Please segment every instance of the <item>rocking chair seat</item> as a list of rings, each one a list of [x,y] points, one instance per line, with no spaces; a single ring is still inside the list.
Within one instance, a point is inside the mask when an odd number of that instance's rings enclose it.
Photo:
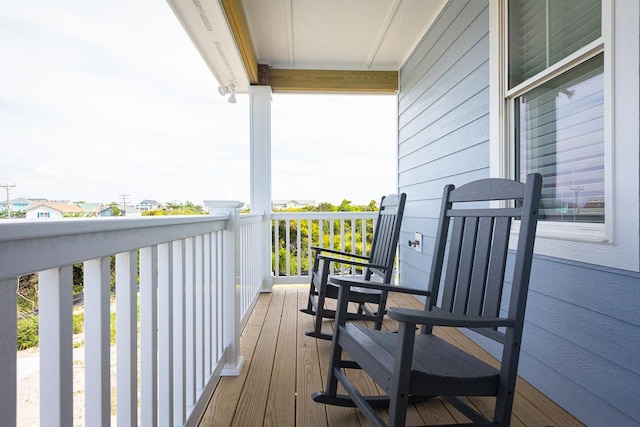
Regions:
[[[456,396],[462,383],[468,388],[473,385],[475,391],[473,394],[479,396],[496,394],[500,371],[433,334],[427,335],[416,335],[414,346],[411,377],[422,379],[413,383],[414,388],[410,390],[410,395],[433,396]],[[396,350],[398,343],[398,334],[393,332],[380,331],[357,324],[348,323],[341,328],[341,343],[344,350],[358,360],[356,356],[361,351],[371,356],[368,362],[376,366],[369,366],[365,369],[383,389],[390,388],[393,377]]]

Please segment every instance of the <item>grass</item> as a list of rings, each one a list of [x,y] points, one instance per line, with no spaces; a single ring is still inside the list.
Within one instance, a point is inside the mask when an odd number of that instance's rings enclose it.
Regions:
[[[39,346],[39,317],[35,315],[27,317],[18,320],[17,325],[17,350],[23,350]],[[84,312],[73,313],[72,321],[73,327],[72,325],[73,334],[77,334],[83,332],[84,322]]]
[[[24,350],[39,346],[39,317],[36,315],[18,319],[17,326],[17,350]],[[73,334],[77,334],[83,332],[84,328],[84,309],[75,313],[72,318],[73,326],[72,325]],[[116,312],[110,312],[110,344],[113,345],[116,341]],[[140,305],[138,298],[137,309],[137,319],[140,320]],[[74,343],[74,348],[83,344],[83,342]]]

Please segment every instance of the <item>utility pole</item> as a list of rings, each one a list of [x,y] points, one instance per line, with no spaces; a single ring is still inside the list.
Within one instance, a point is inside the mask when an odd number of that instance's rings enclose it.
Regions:
[[[119,195],[122,200],[123,206],[122,213],[123,211],[123,216],[126,216],[126,201],[129,194],[121,194]]]
[[[0,187],[1,187],[5,188],[6,192],[7,208],[7,218],[10,219],[11,217],[11,212],[10,197],[9,195],[12,188],[16,187],[16,184],[9,184],[5,180],[5,184],[0,185]]]

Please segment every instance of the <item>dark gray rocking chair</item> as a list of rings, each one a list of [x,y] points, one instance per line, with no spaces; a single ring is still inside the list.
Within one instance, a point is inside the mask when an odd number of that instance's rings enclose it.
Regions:
[[[351,286],[364,287],[380,290],[412,292],[401,287],[391,287],[343,278],[331,279],[340,285],[336,331],[333,338],[329,371],[325,391],[313,393],[315,402],[345,406],[357,406],[373,426],[386,425],[374,408],[389,406],[389,426],[404,426],[408,403],[441,396],[451,403],[476,425],[509,426],[512,409],[542,181],[540,174],[530,174],[525,184],[503,179],[488,179],[472,182],[456,189],[452,186],[445,186],[428,288],[432,295],[426,299],[425,310],[390,308],[388,316],[398,322],[399,328],[397,333],[369,329],[361,325],[345,322],[344,310],[349,299]],[[461,349],[432,334],[433,326],[468,328],[503,344],[500,369],[494,368]],[[348,368],[363,369],[388,396],[362,396],[345,372]],[[465,396],[496,396],[493,420],[489,420],[458,398]],[[512,277],[504,281],[511,226],[513,218],[521,219]],[[458,206],[470,202],[508,200],[511,205],[491,209],[488,203]],[[504,315],[500,317],[503,287],[510,298],[504,301]],[[338,382],[342,384],[348,395],[337,395]],[[443,287],[441,301],[437,303],[441,282]],[[420,333],[416,335],[416,325],[422,325]],[[343,351],[349,355],[350,359],[342,359]]]
[[[338,294],[338,286],[329,282],[332,262],[349,265],[353,269],[359,267],[363,269],[365,279],[370,280],[374,278],[381,283],[389,285],[393,277],[394,262],[406,197],[405,193],[398,195],[390,195],[382,197],[378,216],[376,222],[370,254],[366,256],[357,255],[327,248],[314,247],[315,255],[307,306],[299,311],[315,316],[314,323],[314,329],[305,333],[309,336],[330,340],[332,335],[321,332],[323,318],[335,318],[335,310],[329,309],[325,304],[328,299],[336,299]],[[365,288],[353,288],[349,300],[357,304],[357,313],[349,312],[347,317],[351,320],[366,320],[375,321],[375,329],[380,329],[383,321],[388,291]],[[375,304],[375,311],[366,304]]]

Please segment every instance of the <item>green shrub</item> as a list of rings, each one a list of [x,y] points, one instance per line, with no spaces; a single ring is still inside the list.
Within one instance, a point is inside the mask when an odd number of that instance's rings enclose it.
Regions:
[[[38,346],[39,342],[38,327],[39,327],[38,316],[30,316],[18,320],[17,325],[17,350],[22,350]]]
[[[36,347],[39,345],[39,317],[35,315],[19,319],[17,322],[17,350],[23,350]],[[72,320],[72,329],[74,335],[82,332],[84,328],[84,312],[74,313]]]

